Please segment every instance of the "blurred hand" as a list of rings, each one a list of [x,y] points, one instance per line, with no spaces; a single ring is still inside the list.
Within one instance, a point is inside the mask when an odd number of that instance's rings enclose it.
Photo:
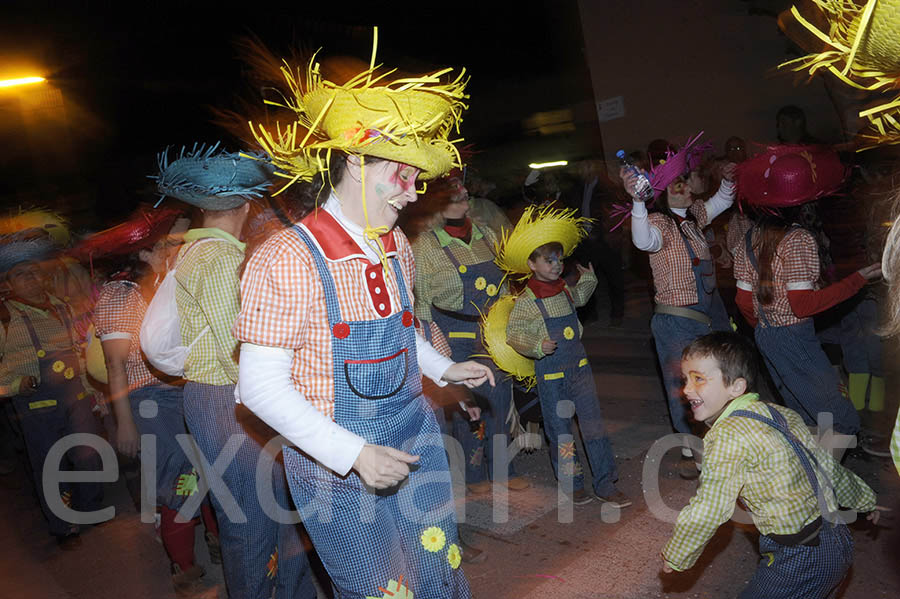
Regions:
[[[733,162],[727,162],[722,168],[722,179],[732,182],[735,180],[737,164]]]
[[[469,404],[465,406],[465,410],[469,417],[470,421],[478,421],[481,417],[481,408],[476,405]]]
[[[594,273],[595,272],[592,263],[588,263],[588,267],[585,267],[580,264],[576,263],[576,268],[579,274],[582,275],[588,272]]]
[[[550,339],[546,339],[542,341],[541,347],[542,351],[545,355],[550,355],[554,353],[557,347],[557,343]]]
[[[36,391],[38,386],[36,378],[32,376],[28,375],[21,378],[19,389],[19,395],[25,396],[29,396],[33,395]]]
[[[480,363],[473,361],[467,361],[465,362],[455,363],[446,370],[442,377],[446,382],[460,383],[470,388],[472,388],[482,385],[485,381],[489,382],[492,387],[495,386],[495,382],[493,373],[490,368]]]
[[[880,263],[875,263],[861,269],[857,271],[860,275],[868,281],[876,280],[882,277],[882,271]]]
[[[97,414],[101,417],[105,417],[110,415],[109,402],[98,393],[95,397],[95,406]]]
[[[139,434],[133,421],[126,422],[124,419],[118,423],[116,438],[116,448],[119,453],[130,458],[134,458],[137,454],[139,449]]]
[[[353,467],[365,484],[376,489],[384,489],[395,485],[403,481],[409,474],[409,464],[417,462],[419,457],[390,447],[366,444],[355,461]]]
[[[876,505],[873,510],[867,514],[866,519],[872,523],[873,525],[877,525],[878,521],[879,521],[881,512],[893,511],[889,508]]]
[[[666,574],[670,574],[674,572],[674,571],[668,564],[664,558],[662,558],[663,565],[662,568],[662,572]]]

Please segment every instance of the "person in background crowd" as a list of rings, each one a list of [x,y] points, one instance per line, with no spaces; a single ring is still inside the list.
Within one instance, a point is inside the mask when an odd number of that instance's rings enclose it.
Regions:
[[[716,287],[715,269],[703,231],[715,218],[730,207],[735,197],[734,164],[723,166],[723,177],[717,192],[707,201],[695,200],[686,179],[692,165],[693,145],[700,139],[698,135],[675,154],[670,154],[663,164],[651,171],[651,181],[656,197],[656,211],[648,214],[645,203],[639,199],[634,187],[636,180],[633,174],[621,171],[626,190],[634,199],[632,211],[632,241],[638,249],[648,252],[653,275],[656,306],[651,325],[667,396],[670,416],[675,432],[687,435],[692,430],[688,414],[682,400],[679,368],[681,352],[694,338],[715,330],[731,330],[727,315]],[[697,478],[698,474],[692,451],[685,440],[679,472],[683,478]]]
[[[231,330],[241,306],[239,272],[245,256],[245,246],[239,239],[249,213],[249,199],[260,197],[270,185],[271,168],[265,162],[236,153],[216,152],[217,145],[209,149],[199,148],[169,163],[164,155],[157,181],[160,192],[202,209],[202,227],[188,230],[176,262],[176,297],[183,344],[189,348],[184,367],[184,413],[187,427],[207,461],[212,465],[234,438],[242,439],[236,454],[226,469],[200,476],[220,475],[244,516],[243,521],[227,512],[222,499],[212,492],[211,498],[219,526],[226,587],[231,599],[268,597],[274,594],[275,599],[293,599],[317,596],[298,525],[288,520],[273,520],[272,510],[290,507],[282,462],[274,459],[270,467],[272,495],[260,496],[255,482],[261,461],[270,457],[263,447],[277,434],[243,406],[235,404],[235,390],[238,379],[238,342]]]

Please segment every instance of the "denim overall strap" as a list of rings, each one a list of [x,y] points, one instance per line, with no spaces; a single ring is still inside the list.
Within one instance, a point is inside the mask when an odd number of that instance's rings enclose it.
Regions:
[[[46,457],[53,444],[65,435],[73,433],[100,433],[88,402],[83,400],[87,395],[81,382],[78,356],[73,347],[57,350],[44,350],[31,319],[24,311],[18,310],[37,354],[40,384],[30,396],[18,395],[13,398],[14,407],[20,420],[33,473],[37,480],[36,487],[41,507],[47,519],[51,534],[64,535],[72,531],[72,525],[61,519],[49,508],[40,479]],[[58,488],[64,502],[81,507],[97,507],[104,493],[100,483],[61,483]],[[73,470],[100,470],[99,456],[91,447],[80,446],[69,451],[64,462]],[[59,315],[64,327],[71,322],[60,309]],[[67,326],[67,332],[71,343],[71,331]]]
[[[462,265],[447,245],[441,249],[454,266],[463,286],[463,298],[461,310],[456,314],[433,306],[432,313],[434,320],[446,337],[451,348],[451,358],[455,361],[469,360],[473,355],[485,353],[480,335],[480,313],[486,311],[499,295],[499,289],[503,274],[493,261],[486,261],[478,264]]]
[[[564,291],[572,312],[564,316],[550,317],[542,298],[536,298],[535,302],[542,316],[550,338],[557,342],[557,349],[553,353],[535,361],[535,366],[540,379],[552,380],[546,377],[564,378],[566,370],[587,366],[588,362],[584,348],[580,341],[578,332],[580,328],[576,310],[573,302],[566,291]]]
[[[773,418],[767,418],[757,413],[746,410],[735,410],[731,415],[755,420],[767,424],[781,433],[800,461],[818,501],[820,512],[824,517],[831,513],[824,500],[824,496],[820,492],[820,487],[816,474],[816,470],[821,472],[828,489],[833,489],[830,480],[811,451],[791,432],[783,415],[772,407],[766,405]]]
[[[676,227],[687,251],[691,261],[691,269],[694,275],[698,299],[696,309],[709,316],[713,295],[716,290],[715,268],[713,260],[701,260],[694,251],[685,233],[682,228],[682,224],[689,221],[683,221],[679,224],[676,220]],[[710,272],[703,272],[707,267]]]
[[[386,317],[359,321],[340,321],[339,301],[333,279],[322,254],[308,234],[297,227],[298,235],[312,254],[323,286],[331,328],[335,422],[372,444],[393,447],[420,457],[405,483],[376,494],[366,486],[354,471],[340,477],[287,446],[283,453],[289,485],[308,532],[337,590],[336,597],[355,599],[379,595],[379,587],[386,588],[400,577],[416,597],[469,598],[468,582],[447,551],[458,551],[458,536],[447,457],[435,415],[421,393],[421,374],[417,364],[414,321],[408,294],[396,256],[391,259],[403,309]],[[439,546],[430,544],[432,534],[441,539]]]

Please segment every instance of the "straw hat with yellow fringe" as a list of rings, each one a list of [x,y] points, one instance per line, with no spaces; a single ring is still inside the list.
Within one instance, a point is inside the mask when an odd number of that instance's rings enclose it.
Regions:
[[[378,31],[375,27],[370,65],[341,85],[324,78],[313,55],[304,77],[285,63],[281,70],[289,89],[283,104],[267,102],[294,111],[297,120],[283,127],[279,123],[274,132],[261,125],[250,123],[251,132],[276,167],[284,172],[277,174],[290,180],[280,191],[298,180],[311,181],[317,174],[329,172],[332,151],[338,151],[361,158],[364,195],[365,155],[414,166],[420,170],[419,179],[429,180],[443,175],[462,164],[456,145],[463,139],[450,140],[451,133],[458,133],[467,96],[464,92],[467,82],[464,68],[454,79],[447,76],[453,69],[445,68],[428,75],[390,79],[396,68],[382,72],[376,62]],[[383,265],[388,268],[379,236],[389,233],[386,227],[373,228],[369,224],[364,196],[365,238],[379,251]]]
[[[461,165],[456,145],[462,139],[450,140],[451,133],[458,131],[467,96],[464,92],[467,81],[464,68],[453,80],[444,80],[453,69],[446,68],[425,76],[389,79],[397,69],[379,72],[381,65],[376,65],[377,33],[376,27],[370,65],[341,85],[323,78],[313,55],[304,78],[286,64],[281,70],[290,92],[284,104],[268,103],[290,109],[296,114],[297,121],[273,132],[260,125],[249,124],[253,135],[275,164],[291,181],[310,180],[316,175],[327,171],[331,152],[335,150],[359,156],[371,156],[415,166],[421,170],[420,178],[427,180],[438,177]]]
[[[799,23],[825,45],[823,51],[781,64],[797,71],[807,70],[811,76],[823,68],[848,85],[859,90],[876,91],[894,90],[900,86],[900,0],[868,0],[862,4],[849,0],[813,0],[828,23],[827,32],[821,30],[802,15],[795,5],[789,12]],[[883,144],[900,144],[900,95],[892,100],[860,112],[859,116],[869,119],[869,131],[858,136],[863,145],[857,151],[870,149]]]
[[[528,390],[536,384],[534,360],[519,353],[507,343],[507,327],[510,314],[515,304],[516,296],[507,294],[498,299],[484,316],[481,323],[483,343],[486,351],[497,367],[522,382]]]
[[[563,246],[563,257],[570,256],[578,244],[587,234],[585,227],[592,221],[588,218],[575,217],[575,208],[554,208],[552,204],[543,208],[533,205],[527,207],[513,230],[504,232],[503,237],[497,248],[495,263],[509,275],[519,280],[528,278],[533,274],[528,264],[529,257],[535,249],[547,243],[556,242]]]
[[[513,230],[505,231],[497,250],[496,265],[519,280],[529,278],[532,273],[527,261],[535,249],[547,243],[556,242],[562,244],[564,257],[571,255],[577,245],[586,235],[585,227],[591,219],[574,216],[576,209],[560,209],[549,206],[543,208],[533,205],[527,207]],[[497,366],[530,388],[536,383],[534,360],[521,355],[506,342],[508,321],[516,299],[515,295],[504,295],[496,301],[482,320],[482,335],[486,351]]]
[[[58,213],[45,208],[33,208],[25,211],[20,208],[16,211],[0,218],[0,234],[12,234],[29,229],[35,228],[44,230],[57,245],[63,247],[69,245],[70,237],[69,224],[67,219]]]

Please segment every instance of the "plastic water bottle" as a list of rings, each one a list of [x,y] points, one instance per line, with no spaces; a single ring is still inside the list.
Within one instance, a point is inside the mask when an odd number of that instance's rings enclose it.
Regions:
[[[654,191],[646,174],[634,165],[626,156],[625,151],[620,149],[616,154],[621,166],[628,172],[634,174],[636,178],[635,185],[635,191],[640,201],[644,201],[648,200],[654,196]]]

